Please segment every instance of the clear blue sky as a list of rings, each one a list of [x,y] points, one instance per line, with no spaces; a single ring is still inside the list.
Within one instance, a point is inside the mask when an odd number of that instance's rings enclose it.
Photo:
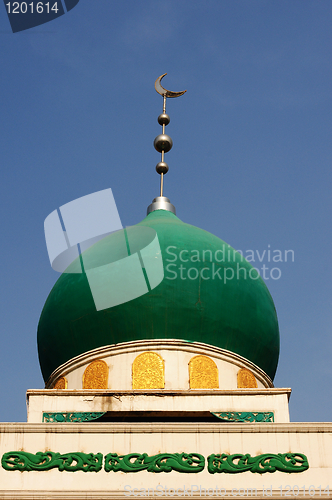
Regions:
[[[292,421],[329,421],[332,415],[331,264],[331,149],[332,3],[328,0],[201,0],[139,1],[83,0],[67,14],[47,24],[13,35],[4,6],[0,4],[1,97],[0,101],[1,225],[1,308],[0,421],[26,421],[25,390],[43,387],[36,350],[36,330],[41,309],[58,275],[50,267],[44,239],[43,220],[58,206],[85,195],[111,186],[124,227],[143,220],[147,207],[158,193],[159,178],[154,169],[161,156],[153,149],[153,139],[160,131],[157,119],[163,101],[154,90],[154,80],[165,71],[164,85],[172,90],[189,89],[183,97],[168,101],[167,110],[172,118],[168,130],[175,144],[166,158],[170,168],[165,180],[165,193],[176,207],[180,219],[212,232],[237,249],[294,251],[295,262],[277,263],[282,273],[280,279],[266,281],[276,305],[281,333],[281,351],[275,386],[293,388],[290,407]],[[276,267],[266,259],[256,266]]]

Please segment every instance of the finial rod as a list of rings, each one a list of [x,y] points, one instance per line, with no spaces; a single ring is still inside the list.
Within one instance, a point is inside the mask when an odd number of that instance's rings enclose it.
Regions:
[[[163,173],[159,174],[161,175],[160,180],[160,195],[162,198],[163,194],[163,179],[164,175]]]

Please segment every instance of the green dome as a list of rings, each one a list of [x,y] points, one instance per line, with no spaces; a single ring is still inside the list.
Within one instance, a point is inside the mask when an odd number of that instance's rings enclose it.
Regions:
[[[277,317],[273,301],[265,284],[250,264],[222,240],[208,232],[183,222],[170,212],[163,210],[157,210],[149,214],[136,228],[142,225],[154,229],[157,233],[163,257],[164,279],[151,291],[132,300],[110,308],[97,311],[92,296],[86,275],[65,273],[60,276],[49,295],[42,312],[38,327],[38,349],[41,368],[45,382],[57,367],[76,356],[95,348],[127,341],[157,339],[179,339],[190,342],[196,341],[226,349],[240,355],[254,363],[262,369],[273,379],[277,365],[279,353],[279,334]],[[94,258],[105,261],[114,241],[111,234],[86,251]],[[229,279],[234,271],[233,279],[224,280],[224,271]]]

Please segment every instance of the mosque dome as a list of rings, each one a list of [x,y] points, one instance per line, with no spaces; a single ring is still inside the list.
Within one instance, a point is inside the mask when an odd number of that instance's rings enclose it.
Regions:
[[[86,272],[65,272],[60,276],[49,295],[42,311],[38,327],[38,346],[40,365],[45,382],[57,368],[72,359],[94,349],[134,341],[163,341],[175,339],[188,343],[199,342],[235,353],[260,368],[272,379],[275,374],[279,353],[279,334],[277,317],[273,301],[264,282],[250,264],[222,240],[208,232],[183,222],[168,210],[155,210],[133,228],[151,228],[157,233],[162,257],[164,276],[160,283],[146,293],[126,302],[97,310],[87,277]],[[116,236],[109,235],[85,251],[89,258],[98,262],[106,262],[112,246],[113,255],[117,250],[114,246]],[[121,286],[121,276],[114,284],[114,290]]]

